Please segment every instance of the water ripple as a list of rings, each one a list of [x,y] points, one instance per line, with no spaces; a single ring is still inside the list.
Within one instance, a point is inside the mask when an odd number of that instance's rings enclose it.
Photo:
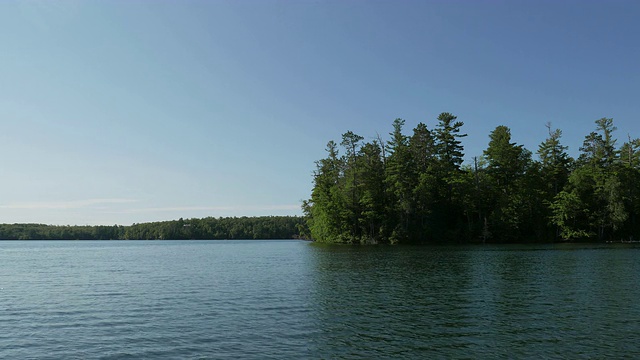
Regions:
[[[384,247],[320,247],[301,242],[20,242],[0,243],[0,354],[0,358],[14,359],[177,359],[389,358],[595,358],[640,356],[640,347],[635,340],[640,310],[635,304],[640,294],[638,248],[544,247],[486,247],[452,248]]]

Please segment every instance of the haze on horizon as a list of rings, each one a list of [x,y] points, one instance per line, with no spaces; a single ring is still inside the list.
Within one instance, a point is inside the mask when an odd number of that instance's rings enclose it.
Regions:
[[[439,112],[451,112],[464,122],[466,157],[480,156],[487,145],[489,132],[499,125],[510,126],[514,141],[534,152],[546,136],[545,122],[563,130],[563,142],[574,156],[599,117],[613,117],[619,140],[640,136],[638,91],[640,54],[636,38],[640,31],[640,3],[633,1],[510,1],[166,1],[145,2],[0,1],[0,152],[0,223],[119,224],[208,216],[301,215],[300,201],[309,197],[315,161],[325,156],[325,144],[350,129],[368,139],[390,132],[393,118],[405,118],[408,132],[420,121],[432,127]]]

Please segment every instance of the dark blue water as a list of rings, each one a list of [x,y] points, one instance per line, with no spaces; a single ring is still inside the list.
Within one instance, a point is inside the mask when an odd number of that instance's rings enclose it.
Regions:
[[[571,358],[640,357],[640,262],[640,248],[631,246],[499,246],[452,248],[406,247],[324,247],[296,241],[190,241],[130,242],[0,242],[0,359],[139,359],[183,359],[419,358]]]

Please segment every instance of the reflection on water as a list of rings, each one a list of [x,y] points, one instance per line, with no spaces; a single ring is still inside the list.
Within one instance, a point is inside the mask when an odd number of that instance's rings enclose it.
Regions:
[[[248,359],[355,358],[571,358],[640,357],[640,348],[635,339],[640,328],[639,247],[566,245],[524,246],[423,247],[382,246],[374,247],[320,246],[300,241],[169,241],[165,242],[0,242],[0,358],[77,359],[114,358],[218,358]]]
[[[314,343],[319,353],[328,356],[346,357],[356,354],[366,357],[385,355],[395,357],[419,355],[429,357],[523,357],[527,356],[560,357],[598,357],[626,355],[640,355],[640,347],[633,341],[639,329],[640,309],[636,304],[640,291],[637,286],[640,267],[635,248],[597,248],[566,245],[539,247],[511,246],[450,248],[442,247],[383,247],[379,248],[327,247],[314,247],[311,258],[316,272],[314,297],[318,327],[321,332]]]

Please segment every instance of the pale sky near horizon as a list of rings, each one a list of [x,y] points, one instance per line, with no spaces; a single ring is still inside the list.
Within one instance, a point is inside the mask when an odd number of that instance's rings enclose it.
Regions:
[[[310,196],[314,161],[324,157],[325,144],[350,129],[370,140],[378,133],[387,136],[394,118],[405,118],[407,135],[419,121],[432,128],[439,112],[452,112],[464,123],[466,157],[481,156],[491,130],[500,125],[510,126],[514,141],[534,152],[546,135],[545,122],[563,130],[563,142],[574,156],[599,117],[614,117],[619,145],[630,136],[640,138],[640,69],[640,1],[437,1],[381,0],[121,1],[0,1],[0,223],[117,224],[209,216],[300,215],[300,201]]]

